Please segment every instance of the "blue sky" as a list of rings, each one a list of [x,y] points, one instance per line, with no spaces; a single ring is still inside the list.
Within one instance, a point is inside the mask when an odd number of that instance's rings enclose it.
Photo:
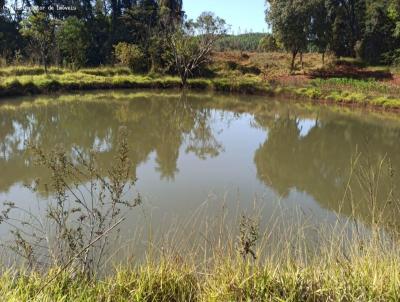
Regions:
[[[268,27],[265,21],[265,0],[183,0],[183,7],[189,19],[195,19],[202,11],[209,11],[213,12],[218,16],[224,19],[230,25],[234,33],[238,33],[240,27],[241,33],[252,30],[254,32],[267,32]]]

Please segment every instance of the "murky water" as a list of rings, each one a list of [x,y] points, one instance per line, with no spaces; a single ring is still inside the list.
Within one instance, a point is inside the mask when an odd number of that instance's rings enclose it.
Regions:
[[[276,215],[277,205],[286,210],[288,223],[296,213],[305,213],[316,223],[328,222],[338,216],[347,218],[353,213],[361,223],[368,226],[371,221],[371,210],[376,208],[397,224],[396,186],[399,182],[400,162],[400,119],[380,114],[270,100],[262,97],[242,96],[220,96],[201,94],[182,96],[177,92],[146,92],[119,91],[4,100],[0,105],[0,201],[12,201],[29,207],[38,201],[47,198],[43,192],[32,192],[24,186],[39,178],[45,181],[50,177],[47,170],[34,165],[26,151],[26,140],[34,140],[47,150],[61,143],[68,152],[75,146],[84,153],[96,148],[103,163],[108,164],[114,156],[118,130],[123,124],[128,130],[130,154],[137,179],[136,190],[143,196],[144,206],[128,219],[126,236],[131,236],[136,220],[142,214],[152,220],[155,228],[183,219],[192,224],[191,218],[206,203],[203,215],[216,216],[224,206],[228,206],[239,212],[257,207],[264,223]],[[352,161],[359,160],[352,171]]]

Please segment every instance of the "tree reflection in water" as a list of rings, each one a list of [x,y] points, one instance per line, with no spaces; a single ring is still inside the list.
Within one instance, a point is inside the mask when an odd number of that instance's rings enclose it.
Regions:
[[[160,172],[160,177],[173,180],[175,175],[178,171],[177,164],[180,148],[184,141],[189,141],[185,152],[193,152],[197,156],[204,159],[210,156],[216,156],[222,151],[222,145],[214,136],[213,130],[210,125],[212,111],[190,102],[187,98],[165,97],[161,100],[144,97],[131,102],[127,99],[116,102],[63,102],[41,106],[20,107],[15,110],[0,110],[0,169],[5,177],[0,177],[0,191],[5,191],[13,184],[17,182],[30,182],[39,176],[46,177],[45,172],[33,165],[26,151],[25,141],[32,141],[44,148],[50,148],[61,143],[66,150],[72,150],[75,145],[82,153],[87,153],[94,148],[98,150],[100,160],[105,163],[110,162],[115,152],[114,148],[116,144],[118,128],[122,125],[126,125],[129,131],[130,155],[135,167],[146,160],[151,153],[155,152],[157,166],[156,170]]]
[[[160,178],[173,181],[179,172],[178,161],[183,152],[193,154],[200,159],[218,158],[225,149],[225,143],[216,127],[218,117],[225,123],[224,128],[229,128],[230,120],[241,121],[244,112],[253,116],[251,123],[242,127],[262,129],[268,136],[255,152],[254,161],[257,178],[281,196],[288,196],[292,189],[306,193],[318,202],[321,207],[348,215],[355,209],[347,199],[342,202],[351,167],[350,162],[359,151],[364,161],[367,157],[373,167],[383,158],[390,159],[394,174],[390,180],[382,176],[378,200],[384,200],[390,183],[398,184],[400,167],[400,122],[361,114],[344,114],[322,107],[310,108],[288,103],[279,103],[255,97],[245,97],[194,95],[182,96],[171,94],[94,93],[90,94],[39,98],[34,102],[28,101],[16,106],[0,105],[0,192],[6,192],[14,183],[30,183],[39,176],[44,184],[48,176],[44,170],[34,165],[26,151],[25,141],[32,140],[44,148],[51,148],[61,142],[66,150],[72,150],[74,145],[85,154],[95,147],[99,152],[99,159],[105,163],[110,163],[115,151],[118,130],[121,125],[128,126],[130,154],[135,169],[154,153],[156,170]],[[357,177],[352,177],[352,200],[358,215],[366,221],[370,219],[368,202],[363,190],[357,182]],[[397,217],[397,204],[389,207],[381,203],[381,208],[386,207],[386,212]],[[236,145],[240,146],[242,138],[238,136]]]
[[[347,215],[351,215],[353,210],[366,221],[370,222],[372,206],[367,193],[366,181],[361,174],[366,169],[370,169],[370,173],[377,173],[380,164],[384,158],[377,194],[377,210],[386,212],[387,216],[399,215],[399,204],[388,205],[388,195],[392,188],[390,184],[399,184],[399,174],[389,172],[389,168],[395,171],[399,171],[400,165],[400,126],[392,127],[379,124],[366,122],[338,114],[321,116],[317,120],[316,115],[306,135],[302,135],[301,125],[305,118],[298,117],[295,112],[288,112],[277,117],[266,117],[256,118],[258,124],[268,132],[268,138],[255,153],[254,159],[257,169],[257,177],[282,196],[287,196],[292,188],[305,192],[310,195],[324,208]],[[351,162],[358,155],[360,159],[351,178],[350,178]],[[345,197],[345,190],[350,179],[351,194]],[[398,194],[395,186],[393,193]]]

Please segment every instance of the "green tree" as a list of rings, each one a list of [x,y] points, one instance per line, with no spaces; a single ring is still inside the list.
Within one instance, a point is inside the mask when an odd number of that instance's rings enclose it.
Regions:
[[[325,4],[325,0],[314,0],[312,7],[312,15],[310,33],[311,37],[311,41],[317,49],[322,56],[322,63],[324,66],[325,60],[325,54],[327,50],[331,43],[332,35],[332,25],[329,19],[328,14],[327,8]]]
[[[88,36],[84,22],[76,17],[69,17],[63,21],[57,33],[57,40],[60,51],[63,58],[66,63],[70,65],[74,68],[78,68],[84,66],[87,60],[87,50],[89,45]]]
[[[120,63],[128,66],[134,72],[141,72],[146,71],[146,65],[144,61],[144,57],[143,53],[140,48],[136,45],[123,42],[121,42],[114,46],[115,54]]]
[[[396,65],[400,65],[400,1],[396,0],[389,0],[387,11],[387,15],[393,24],[392,39],[391,38],[392,43],[392,47],[388,52],[383,55],[385,58],[386,63],[391,63]]]
[[[159,9],[157,1],[153,0],[142,0],[124,12],[120,19],[120,27],[118,41],[137,45],[142,51],[144,55],[143,58],[143,62],[148,70],[151,68],[152,61],[155,61],[154,57],[155,53],[150,54],[152,44],[152,42],[156,42],[152,38],[157,36],[159,31]]]
[[[17,51],[23,48],[24,42],[18,30],[18,23],[12,20],[10,15],[4,10],[2,14],[0,11],[0,54],[3,58],[11,60]]]
[[[123,29],[119,35],[120,41],[133,43],[139,45],[143,46],[143,48],[147,49],[150,37],[153,35],[154,31],[158,24],[158,6],[157,1],[153,0],[142,0],[136,5],[134,5],[123,14],[120,19],[120,25]]]
[[[388,4],[387,11],[388,16],[392,21],[395,25],[395,28],[393,32],[393,36],[396,38],[400,38],[400,1],[396,0],[390,0]]]
[[[332,28],[332,41],[331,48],[337,57],[346,56],[350,55],[352,46],[349,42],[348,33],[349,32],[348,25],[346,21],[346,16],[343,8],[338,8],[340,9],[335,10],[334,16],[331,16]]]
[[[105,12],[104,2],[101,0],[97,0],[96,4],[94,17],[86,22],[87,32],[89,36],[89,46],[87,52],[87,64],[90,65],[95,66],[108,63],[111,61],[112,46],[111,29],[111,24],[109,16],[106,15]]]
[[[364,33],[362,40],[359,45],[358,51],[357,55],[366,62],[374,64],[382,63],[383,55],[395,47],[395,40],[393,36],[396,25],[388,16],[387,5],[384,1],[380,2],[368,2],[366,13],[366,19]]]
[[[355,56],[355,48],[357,43],[361,41],[364,33],[365,26],[366,2],[368,0],[326,0],[326,6],[329,17],[333,27],[332,40],[332,49],[338,57],[343,56]]]
[[[307,49],[308,39],[311,21],[312,6],[310,1],[294,0],[267,0],[266,21],[272,28],[272,32],[279,40],[287,51],[291,52],[292,56],[290,70],[294,70],[295,59],[298,53],[301,53]]]
[[[161,21],[163,22],[165,26],[170,26],[171,23],[179,23],[183,21],[184,13],[182,9],[183,5],[183,1],[181,0],[159,0],[160,16]]]
[[[48,13],[44,12],[34,12],[26,19],[21,22],[21,31],[22,35],[26,37],[29,41],[32,48],[37,51],[41,59],[41,62],[44,66],[47,74],[47,69],[50,62],[51,52],[55,44],[55,27],[56,23],[54,19],[52,19]]]

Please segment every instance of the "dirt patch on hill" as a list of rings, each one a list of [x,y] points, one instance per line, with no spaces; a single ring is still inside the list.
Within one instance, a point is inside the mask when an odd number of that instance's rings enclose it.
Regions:
[[[388,81],[391,85],[400,87],[400,75],[393,75],[392,79]]]

